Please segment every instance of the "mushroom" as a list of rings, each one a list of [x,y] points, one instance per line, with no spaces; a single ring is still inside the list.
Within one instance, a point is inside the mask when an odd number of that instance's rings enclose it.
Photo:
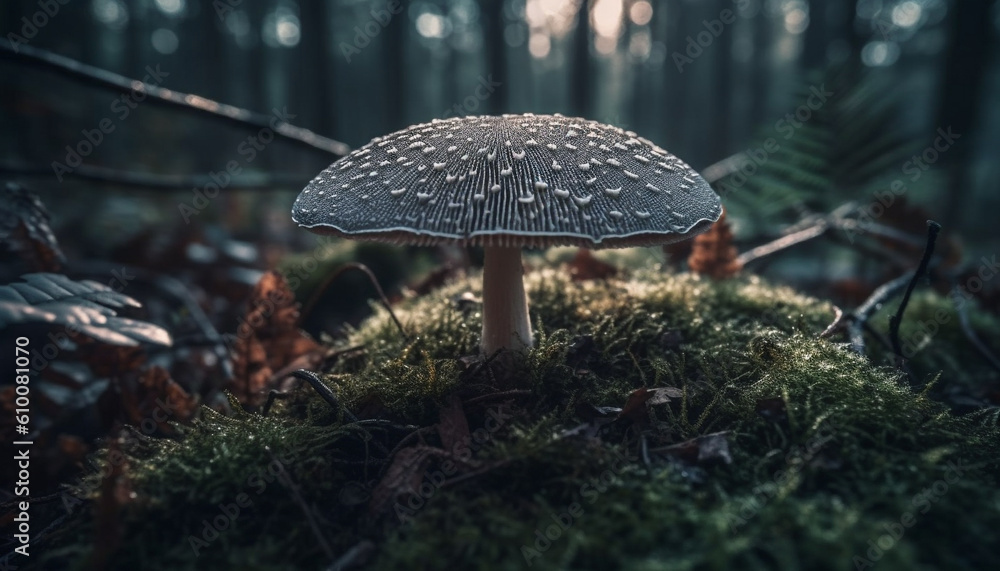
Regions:
[[[482,351],[488,355],[504,348],[521,353],[534,344],[524,287],[521,248],[569,245],[596,249],[659,245],[690,238],[708,229],[721,215],[721,201],[707,182],[684,162],[636,133],[590,120],[553,115],[515,115],[462,117],[419,124],[374,140],[337,161],[313,179],[296,199],[291,213],[296,223],[315,233],[399,244],[432,245],[445,243],[484,246]]]

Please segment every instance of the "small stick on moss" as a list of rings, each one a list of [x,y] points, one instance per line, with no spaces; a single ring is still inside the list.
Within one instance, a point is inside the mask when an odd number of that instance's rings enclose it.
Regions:
[[[261,411],[262,416],[266,417],[269,413],[271,407],[276,399],[284,399],[289,397],[288,393],[284,393],[274,389],[270,389],[267,399]]]
[[[833,309],[835,313],[835,319],[824,331],[820,333],[819,338],[825,338],[831,336],[836,331],[841,328],[844,322],[845,314],[837,305],[833,305]]]
[[[350,422],[358,422],[358,418],[346,408],[341,406],[336,396],[333,392],[319,377],[316,373],[304,369],[300,369],[292,373],[295,378],[307,381],[326,402],[338,413],[342,411],[345,419]]]
[[[369,540],[363,540],[352,547],[325,571],[341,571],[351,568],[361,568],[371,557],[375,551],[375,544]]]
[[[912,293],[915,288],[917,281],[925,275],[936,244],[937,237],[941,229],[941,225],[932,220],[927,220],[928,230],[927,241],[922,258],[918,267],[907,287],[902,300],[895,315],[890,317],[889,326],[889,334],[894,352],[899,359],[903,359],[901,344],[899,338],[899,330],[904,312],[909,302]]]
[[[333,562],[335,555],[329,543],[318,526],[314,512],[306,502],[300,492],[297,485],[285,469],[283,463],[277,460],[269,446],[265,446],[265,450],[272,461],[272,465],[276,465],[279,472],[278,477],[289,491],[298,506],[300,507],[320,545],[329,560]]]
[[[403,326],[393,311],[390,303],[382,288],[373,272],[364,264],[357,262],[350,262],[342,265],[330,275],[325,280],[304,306],[300,314],[300,323],[309,314],[321,299],[331,284],[344,273],[350,270],[356,270],[365,274],[375,289],[382,304],[389,313],[392,319],[404,338],[408,340],[409,338]]]
[[[897,278],[880,286],[851,315],[851,322],[848,328],[852,349],[857,353],[863,355],[865,351],[864,331],[870,317],[890,298],[904,288],[912,278],[914,272],[909,272]]]
[[[758,259],[780,251],[823,235],[830,228],[830,224],[825,218],[821,218],[811,225],[806,228],[784,236],[765,244],[758,246],[739,255],[735,260],[741,265],[745,265]]]
[[[408,434],[387,454],[387,458],[391,459],[401,449],[413,439],[416,437],[434,433],[438,430],[436,425],[433,425],[420,428]]]
[[[1000,359],[993,355],[989,348],[986,345],[976,334],[972,327],[965,309],[965,303],[960,304],[961,294],[958,286],[955,286],[952,291],[955,295],[951,296],[957,313],[962,331],[973,346],[996,370],[1000,371]]]
[[[464,402],[465,405],[471,405],[510,397],[527,396],[534,394],[531,390],[521,389],[514,389],[495,393],[491,393],[478,396],[465,401]]]
[[[468,375],[463,378],[470,382],[473,379],[488,365],[499,356],[503,349],[498,349],[489,356],[477,364],[476,368],[471,371]]]

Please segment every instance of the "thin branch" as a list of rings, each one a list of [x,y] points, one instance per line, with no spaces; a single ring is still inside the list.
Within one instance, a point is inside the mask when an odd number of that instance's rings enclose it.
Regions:
[[[825,338],[831,336],[836,331],[841,328],[845,320],[845,314],[838,306],[834,305],[833,307],[835,314],[834,320],[824,331],[820,333],[819,338]]]
[[[701,174],[704,179],[711,184],[716,182],[729,175],[738,171],[746,154],[741,152],[732,155],[708,166],[701,170]]]
[[[494,400],[517,397],[528,396],[533,394],[531,390],[516,389],[495,393],[490,393],[478,396],[464,401],[463,405],[470,405],[477,404]]]
[[[356,270],[365,274],[375,289],[382,304],[388,312],[397,327],[405,339],[410,339],[403,326],[395,314],[388,299],[373,272],[364,264],[357,262],[350,262],[342,265],[327,278],[316,291],[302,309],[300,320],[304,321],[305,317],[310,313],[322,298],[326,291],[334,281],[347,271],[352,270]]]
[[[861,234],[865,233],[880,237],[889,239],[915,247],[921,247],[924,243],[921,237],[901,231],[895,228],[881,224],[870,222],[862,224],[856,220],[841,217],[839,218],[834,218],[833,222],[836,227],[847,232]]]
[[[351,412],[346,407],[342,407],[333,391],[322,381],[316,373],[302,369],[291,373],[295,378],[307,381],[316,391],[331,407],[337,413],[343,411],[344,417],[350,422],[357,422],[358,418]]]
[[[903,358],[899,335],[899,330],[904,312],[910,300],[913,291],[918,281],[926,274],[929,263],[935,248],[937,238],[942,226],[933,220],[927,220],[928,229],[927,242],[919,266],[910,281],[895,315],[890,317],[889,326],[889,334],[894,353],[901,359]]]
[[[187,112],[204,115],[226,122],[254,129],[270,129],[277,135],[303,146],[337,156],[343,156],[350,152],[350,147],[344,143],[321,136],[307,129],[291,125],[276,115],[267,115],[210,100],[196,95],[183,93],[127,77],[50,52],[22,44],[17,50],[4,42],[0,46],[0,59],[10,60],[19,65],[50,71],[82,83],[123,94],[143,94],[145,99],[152,103],[178,108]]]
[[[62,172],[63,177],[100,182],[116,186],[169,191],[203,188],[210,184],[219,184],[207,175],[164,175],[131,171],[125,171],[90,165],[80,165],[67,172]],[[287,173],[235,177],[226,185],[226,190],[243,191],[273,190],[278,187],[301,187],[309,180],[309,176]],[[0,164],[0,175],[18,177],[51,179],[54,175],[52,167]]]
[[[738,256],[737,260],[741,265],[745,265],[750,262],[763,257],[818,237],[823,235],[830,227],[830,223],[827,219],[823,218],[802,230],[797,231],[747,251]]]
[[[840,229],[850,234],[866,233],[912,246],[920,246],[924,243],[920,238],[892,227],[874,223],[861,224],[857,220],[846,218],[847,214],[856,208],[855,203],[847,203],[833,210],[830,214],[820,217],[807,217],[792,227],[789,233],[745,252],[738,257],[738,261],[744,265],[761,258],[824,235],[831,229]],[[852,239],[850,245],[856,247],[861,246],[854,244]]]
[[[958,300],[962,299],[959,288],[956,286],[953,290],[952,300],[959,317],[959,321],[962,331],[970,342],[976,349],[996,370],[1000,371],[1000,360],[992,353],[988,347],[976,334],[972,327],[965,309],[965,303],[960,304]]]
[[[908,272],[895,279],[880,286],[867,298],[865,302],[854,311],[851,316],[851,322],[848,328],[852,347],[855,352],[863,355],[865,351],[865,344],[863,335],[865,325],[872,315],[889,299],[903,289],[912,278],[915,272]]]

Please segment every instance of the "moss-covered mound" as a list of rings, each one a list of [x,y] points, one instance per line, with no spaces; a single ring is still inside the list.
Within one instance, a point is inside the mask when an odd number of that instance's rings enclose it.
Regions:
[[[360,563],[371,569],[848,569],[993,569],[1000,560],[1000,503],[997,410],[986,408],[960,416],[930,397],[959,375],[937,361],[916,368],[938,367],[937,382],[913,391],[906,376],[851,352],[840,334],[822,340],[819,335],[834,319],[833,306],[748,277],[717,283],[686,275],[641,272],[625,280],[572,283],[560,271],[544,270],[527,276],[537,344],[524,366],[476,361],[479,278],[453,284],[425,298],[406,300],[395,309],[409,336],[403,336],[383,309],[337,344],[344,349],[323,373],[339,402],[335,408],[306,384],[263,415],[206,413],[177,440],[127,438],[121,445],[130,456],[124,471],[131,493],[115,512],[122,525],[110,526],[99,501],[77,512],[33,559],[48,569],[67,562],[82,567],[89,561],[94,534],[112,533],[118,548],[106,550],[111,567],[134,569],[304,569],[347,568]],[[975,325],[984,339],[998,330],[996,322],[978,318]],[[924,295],[916,301],[919,313],[943,299]],[[970,357],[959,368],[988,370]],[[965,372],[963,382],[989,373]]]

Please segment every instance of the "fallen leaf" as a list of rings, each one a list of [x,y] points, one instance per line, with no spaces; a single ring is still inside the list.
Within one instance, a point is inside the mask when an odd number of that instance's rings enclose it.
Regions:
[[[260,280],[251,293],[246,312],[237,329],[233,344],[233,368],[234,378],[228,383],[228,387],[244,405],[255,407],[261,404],[268,389],[276,372],[281,370],[294,360],[308,353],[321,351],[321,347],[298,329],[299,306],[283,277],[276,272],[267,272]]]
[[[724,431],[700,436],[684,442],[661,448],[649,449],[650,453],[657,453],[676,458],[691,465],[701,465],[719,463],[731,464],[732,460],[728,443],[728,431]]]
[[[648,424],[649,420],[648,411],[646,404],[656,394],[644,387],[632,392],[627,399],[622,411],[618,414],[618,419],[629,419],[642,426]]]
[[[652,397],[647,401],[649,405],[665,404],[676,398],[682,398],[684,394],[682,389],[674,387],[662,387],[653,389],[648,392],[652,393]]]
[[[417,493],[422,482],[428,465],[432,456],[440,454],[441,450],[426,446],[415,446],[399,450],[394,456],[391,464],[382,478],[372,492],[369,504],[369,513],[373,516],[379,516],[387,512],[394,503],[405,496]]]

